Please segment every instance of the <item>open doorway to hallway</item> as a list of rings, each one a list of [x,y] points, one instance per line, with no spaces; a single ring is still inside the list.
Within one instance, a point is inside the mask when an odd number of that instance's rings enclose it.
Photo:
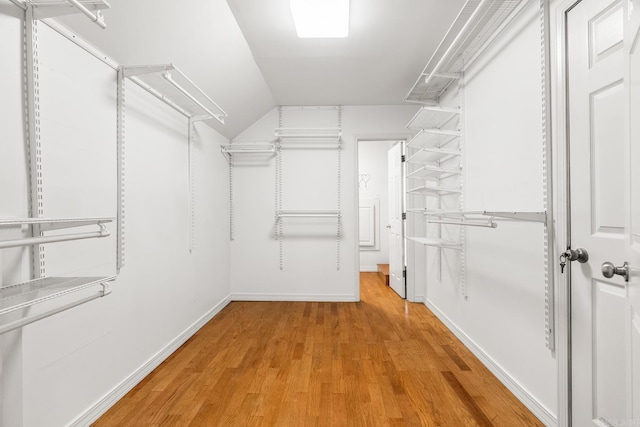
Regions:
[[[402,152],[402,143],[396,140],[359,140],[358,145],[359,218],[360,260],[360,272],[374,272],[379,274],[382,280],[404,299],[406,295],[404,276],[404,252],[402,211],[403,213],[403,193],[402,188],[403,180],[401,156]]]

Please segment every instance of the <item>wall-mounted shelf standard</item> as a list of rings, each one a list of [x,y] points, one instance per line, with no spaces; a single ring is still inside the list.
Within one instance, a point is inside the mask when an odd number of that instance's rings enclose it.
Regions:
[[[0,316],[8,315],[50,300],[63,297],[92,287],[100,287],[97,293],[52,309],[39,313],[0,323],[0,334],[4,333],[53,315],[76,306],[107,295],[111,293],[108,283],[116,279],[115,275],[107,277],[47,277],[7,286],[0,287]]]
[[[201,121],[215,119],[224,125],[224,119],[229,115],[192,81],[188,77],[172,64],[164,64],[162,65],[121,66],[123,77],[128,78],[142,88],[183,115],[195,121]]]
[[[99,26],[105,30],[106,26],[101,10],[110,8],[110,4],[104,0],[70,0],[50,1],[32,0],[26,1],[12,0],[10,1],[25,10],[31,5],[33,15],[33,19],[43,19],[68,15],[78,13],[82,13]]]
[[[528,2],[521,0],[468,0],[406,97],[404,101],[426,104],[437,104],[440,97],[452,83],[456,81],[479,54],[481,50],[508,22],[510,17],[514,16],[516,9]]]

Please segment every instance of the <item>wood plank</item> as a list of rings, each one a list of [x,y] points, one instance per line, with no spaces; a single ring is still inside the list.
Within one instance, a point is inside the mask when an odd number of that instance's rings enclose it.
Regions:
[[[361,273],[361,303],[279,302],[234,302],[230,304],[97,421],[94,426],[151,425],[211,426],[216,425],[261,426],[350,426],[356,425],[397,426],[415,425],[434,426],[543,426],[424,305],[409,303],[401,299],[374,273]]]

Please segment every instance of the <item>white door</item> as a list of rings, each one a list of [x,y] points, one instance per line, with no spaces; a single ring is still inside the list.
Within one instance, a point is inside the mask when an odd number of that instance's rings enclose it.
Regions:
[[[402,154],[402,143],[397,143],[388,151],[389,207],[389,284],[391,288],[403,298],[406,298],[405,281],[403,275],[404,268],[403,245],[403,222],[402,218],[403,206],[403,197]]]
[[[630,269],[630,279],[628,283],[628,290],[629,308],[627,317],[628,335],[630,342],[629,361],[628,412],[627,419],[635,421],[636,425],[640,425],[640,279],[639,275],[640,263],[640,5],[638,0],[628,0],[626,10],[628,19],[625,23],[625,77],[627,100],[627,121],[629,133],[627,144],[626,180],[629,184],[626,194],[630,203],[627,209],[627,224],[625,238],[627,242],[627,259]],[[623,260],[615,260],[616,264]]]
[[[570,244],[573,249],[584,248],[590,256],[587,263],[573,262],[568,270],[571,286],[572,416],[573,426],[625,426],[640,422],[631,418],[631,369],[638,369],[640,354],[632,354],[631,328],[633,319],[630,314],[629,284],[621,275],[605,278],[602,271],[605,261],[621,267],[628,259],[630,248],[628,220],[630,203],[631,179],[625,170],[629,168],[625,115],[627,99],[624,76],[624,0],[581,0],[567,15],[568,116],[569,122],[571,233]],[[640,323],[635,316],[636,333]]]

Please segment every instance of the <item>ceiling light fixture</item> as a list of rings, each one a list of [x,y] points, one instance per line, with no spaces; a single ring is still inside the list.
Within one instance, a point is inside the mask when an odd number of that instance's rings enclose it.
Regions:
[[[303,38],[343,38],[348,36],[349,24],[349,0],[290,0],[290,6],[298,37]]]

